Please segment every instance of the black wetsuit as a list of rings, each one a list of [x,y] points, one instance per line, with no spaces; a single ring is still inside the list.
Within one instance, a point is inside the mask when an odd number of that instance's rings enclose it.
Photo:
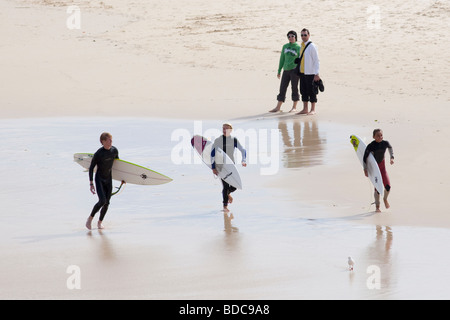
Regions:
[[[215,151],[216,147],[221,148],[231,159],[234,163],[234,155],[235,147],[239,149],[242,155],[243,163],[246,159],[246,150],[242,146],[237,139],[230,136],[226,137],[227,136],[222,135],[214,141],[211,153],[212,163],[212,169],[216,169],[215,155]],[[222,179],[221,179],[223,187],[222,192],[223,202],[224,206],[228,206],[229,196],[232,192],[236,191],[236,188],[230,185]]]
[[[392,146],[388,141],[384,140],[377,142],[375,140],[368,144],[364,152],[363,161],[365,165],[368,155],[372,153],[379,167],[385,189],[389,192],[391,188],[390,180],[386,170],[385,163],[385,153],[387,149],[390,154],[391,159],[394,159],[394,155]]]
[[[96,165],[97,167],[97,171],[95,177],[96,190],[99,200],[94,206],[91,213],[91,217],[94,217],[97,212],[101,209],[100,216],[99,220],[102,221],[108,209],[113,187],[112,182],[112,167],[115,159],[119,159],[118,149],[112,146],[108,151],[103,147],[97,150],[93,157],[89,170],[89,177],[90,181],[93,181],[93,172]]]

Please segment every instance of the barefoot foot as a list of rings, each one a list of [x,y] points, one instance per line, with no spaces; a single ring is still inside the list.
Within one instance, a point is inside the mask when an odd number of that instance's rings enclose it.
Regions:
[[[86,222],[86,224],[85,224],[87,229],[91,230],[92,228],[91,229],[91,225],[93,218],[94,217],[89,216]]]
[[[98,221],[97,225],[98,229],[104,229],[104,226],[102,225],[102,221]]]

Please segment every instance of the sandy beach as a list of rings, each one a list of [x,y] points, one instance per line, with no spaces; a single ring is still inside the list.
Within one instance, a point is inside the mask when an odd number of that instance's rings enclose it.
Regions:
[[[305,1],[296,8],[286,1],[170,1],[136,0],[126,4],[122,1],[10,0],[0,2],[0,71],[0,135],[2,154],[0,170],[5,186],[0,192],[0,232],[1,236],[0,299],[237,299],[289,299],[449,299],[450,221],[446,200],[450,192],[447,141],[450,131],[450,88],[449,44],[450,4],[446,1],[425,0],[399,1]],[[112,201],[102,229],[87,230],[83,224],[98,198],[89,192],[87,173],[72,160],[75,152],[94,152],[99,148],[98,137],[102,131],[110,131],[122,158],[168,175],[174,181],[160,186],[127,185]],[[288,98],[280,113],[268,113],[275,105],[280,81],[276,77],[280,50],[290,29],[298,31],[305,27],[311,31],[311,39],[318,47],[325,91],[318,96],[317,115],[303,116],[288,113],[292,103]],[[234,134],[246,145],[249,165],[245,168],[238,166],[244,187],[236,192],[229,213],[221,211],[221,184],[194,154],[186,139],[199,132],[212,138],[225,120],[234,124]],[[395,164],[387,168],[392,183],[391,208],[375,214],[372,186],[364,174],[348,138],[355,133],[370,143],[374,128],[382,128],[395,153]],[[347,256],[355,258],[355,270],[348,271]]]

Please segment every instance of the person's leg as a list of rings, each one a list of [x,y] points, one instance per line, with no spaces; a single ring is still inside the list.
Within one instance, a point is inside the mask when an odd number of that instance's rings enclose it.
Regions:
[[[302,111],[298,112],[297,115],[301,115],[308,114],[308,101],[302,101],[303,105],[303,107]]]
[[[228,198],[229,193],[228,192],[228,183],[221,179],[222,184],[223,188],[222,190],[223,208],[226,209],[227,209],[229,199]]]
[[[289,72],[283,71],[281,78],[279,94],[277,96],[277,106],[273,109],[268,112],[277,112],[281,110],[281,106],[285,101],[287,89],[289,84],[290,80]]]
[[[102,222],[107,211],[109,207],[109,202],[107,202],[102,208],[100,212],[100,216],[97,225],[99,229],[103,229],[104,228],[102,224]]]
[[[297,107],[298,101],[293,101],[293,105],[290,111],[288,112],[295,112],[297,111]]]
[[[308,112],[308,105],[309,97],[307,92],[305,75],[304,74],[300,74],[299,83],[300,81],[300,89],[301,99],[303,103],[303,110],[296,114],[307,114]]]
[[[317,95],[314,86],[314,75],[309,75],[307,76],[307,80],[309,95],[309,100],[311,103],[311,109],[308,115],[314,115],[316,112],[315,108],[317,101]]]
[[[389,176],[388,176],[386,168],[385,160],[382,160],[378,165],[382,176],[382,180],[385,188],[385,193],[383,199],[386,209],[387,208],[391,207],[390,206],[389,202],[387,200],[391,187],[390,182]]]
[[[100,215],[98,223],[98,228],[101,229],[103,228],[102,223],[103,220],[108,210],[110,202],[110,200],[112,192],[112,181],[108,181],[103,184],[103,186],[105,194],[105,202],[100,212]]]
[[[231,203],[233,202],[233,199],[231,195],[232,192],[236,191],[236,188],[228,184],[228,202]]]
[[[236,191],[236,188],[230,185],[226,182],[224,180],[220,180],[222,181],[223,188],[222,193],[223,201],[223,205],[225,210],[229,210],[227,208],[229,203],[232,203],[233,199],[230,194],[235,191]]]
[[[98,201],[94,206],[89,217],[88,218],[86,222],[86,226],[90,231],[91,229],[91,224],[94,217],[97,212],[103,207],[106,202],[106,196],[105,191],[103,185],[100,180],[96,178],[95,180],[96,188],[96,192],[98,196]]]
[[[376,189],[375,189],[374,193],[375,203],[376,208],[376,212],[381,212],[380,207],[380,195]]]
[[[316,113],[315,108],[316,103],[315,102],[311,102],[311,111],[307,113],[309,114],[307,115],[314,115]]]
[[[389,195],[391,187],[389,186],[391,185],[386,185],[385,188],[383,200],[385,205],[386,209],[389,209],[390,207],[390,205],[387,199]]]
[[[87,229],[91,230],[92,228],[91,224],[92,224],[93,217],[89,215],[87,219],[86,224],[85,224]]]
[[[281,110],[281,107],[284,101],[278,101],[276,107],[273,109],[268,112],[277,112]]]
[[[296,107],[300,99],[299,90],[299,77],[296,73],[295,69],[294,69],[290,71],[290,77],[292,93],[292,97],[293,105],[290,111],[288,112],[293,112],[297,111]]]

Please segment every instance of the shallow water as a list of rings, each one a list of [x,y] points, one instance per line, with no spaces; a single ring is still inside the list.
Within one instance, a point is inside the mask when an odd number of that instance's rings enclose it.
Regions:
[[[212,138],[221,126],[219,121],[193,121],[160,119],[76,118],[0,120],[0,135],[2,155],[0,173],[5,186],[0,192],[0,229],[2,261],[0,280],[0,298],[75,298],[226,299],[449,299],[450,274],[445,270],[450,260],[446,244],[450,239],[450,230],[445,229],[376,225],[359,223],[374,213],[351,209],[343,216],[328,215],[329,207],[299,199],[291,199],[285,189],[270,186],[272,181],[312,167],[336,165],[340,162],[339,151],[348,147],[349,129],[339,125],[312,120],[296,120],[291,117],[257,117],[233,121],[236,135],[247,146],[249,167],[238,166],[245,188],[236,192],[230,214],[221,212],[221,184],[192,152],[189,142],[191,135],[200,133]],[[87,231],[84,222],[97,198],[89,193],[88,174],[72,160],[75,152],[95,152],[99,147],[98,137],[102,131],[109,131],[122,159],[149,167],[174,179],[171,183],[158,186],[126,185],[120,193],[113,197],[105,222],[106,229]],[[81,289],[69,289],[66,284],[69,266],[78,266],[81,271]],[[356,259],[355,271],[347,270],[347,256]]]

